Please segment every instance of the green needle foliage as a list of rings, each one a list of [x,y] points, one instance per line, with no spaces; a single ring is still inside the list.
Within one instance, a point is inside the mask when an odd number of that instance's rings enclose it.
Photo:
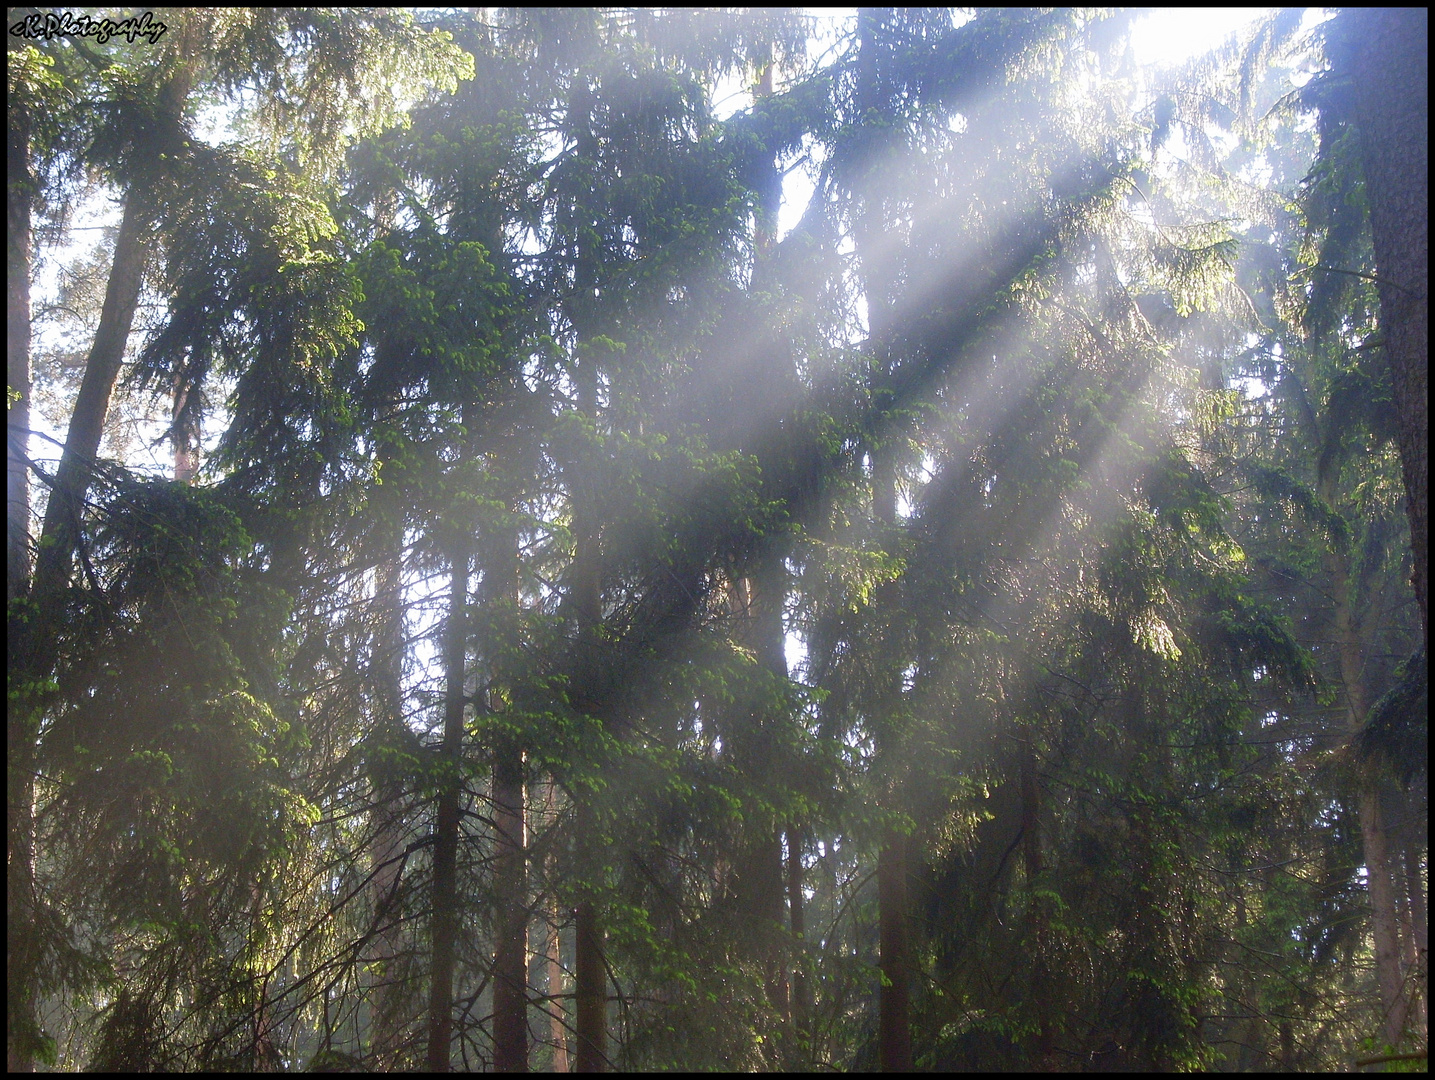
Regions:
[[[71,36],[11,45],[11,328],[11,420],[7,1035],[10,1067],[131,1071],[694,1070],[1317,1070],[1384,1055],[1415,1063],[1426,1049],[1425,687],[1399,448],[1409,443],[1384,354],[1394,309],[1384,298],[1339,25],[1282,12],[1186,68],[1155,75],[1133,62],[1130,12],[1065,9],[444,9],[166,9],[170,47]],[[118,194],[126,222],[93,254],[46,249],[96,194]],[[79,379],[70,436],[57,469],[27,395]],[[68,372],[49,343],[59,307],[89,340]],[[173,450],[173,474],[98,453],[142,442]],[[55,297],[31,261],[74,262]]]

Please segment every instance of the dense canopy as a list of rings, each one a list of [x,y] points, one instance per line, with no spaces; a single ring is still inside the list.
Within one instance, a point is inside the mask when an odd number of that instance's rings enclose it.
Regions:
[[[21,1071],[1224,1070],[1422,1069],[1427,1045],[1427,13],[1422,9],[1280,9],[1176,66],[1144,63],[1133,34],[1146,14],[1112,9],[182,8],[55,14],[8,8],[7,1052]]]

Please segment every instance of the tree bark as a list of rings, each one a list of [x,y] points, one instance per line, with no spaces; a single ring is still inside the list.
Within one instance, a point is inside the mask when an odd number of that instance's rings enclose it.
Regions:
[[[186,418],[185,411],[191,389],[185,386],[180,373],[176,372],[174,379],[172,414],[172,432],[171,436],[174,460],[174,480],[184,483],[191,483],[198,470],[198,450],[200,438],[199,420]]]
[[[1403,820],[1398,832],[1400,843],[1409,927],[1408,963],[1416,985],[1416,1006],[1411,1018],[1421,1039],[1428,1039],[1428,911],[1421,867],[1421,855],[1428,847],[1428,824],[1424,830],[1420,826],[1426,822],[1428,806],[1416,805],[1411,792],[1406,792],[1402,801]],[[1425,804],[1428,800],[1422,798],[1419,804]]]
[[[557,895],[553,888],[555,861],[550,853],[548,865],[550,897],[547,909],[548,933],[546,947],[547,996],[550,1028],[550,1039],[553,1045],[552,1071],[556,1073],[569,1072],[565,1010],[563,1004],[564,984],[561,960],[561,925]],[[556,785],[551,780],[547,785],[545,807],[550,825],[556,818]]]
[[[797,825],[789,825],[787,832],[787,888],[791,934],[799,950],[803,948],[805,937],[805,910],[803,886],[804,876],[802,864],[802,830]],[[793,971],[791,986],[791,1014],[798,1045],[801,1049],[807,1041],[806,1028],[810,1007],[806,977],[802,959],[799,955]]]
[[[606,976],[604,968],[602,937],[595,904],[592,900],[583,900],[576,908],[575,986],[576,1006],[576,1071],[580,1073],[598,1073],[606,1070]]]
[[[603,936],[597,905],[592,897],[585,897],[577,904],[575,952],[576,1063],[577,1072],[601,1072],[607,1067],[606,1026],[607,1021],[606,966],[603,956]],[[578,626],[579,650],[585,654],[584,666],[591,666],[592,654],[597,648],[601,619],[601,568],[595,492],[585,476],[576,481],[574,493],[574,521],[577,538],[573,571],[572,595]],[[578,373],[579,406],[587,417],[597,417],[597,375],[595,359],[586,358],[580,361]],[[582,842],[591,843],[592,816],[580,802],[575,819]]]
[[[868,315],[868,332],[874,399],[886,393],[893,375],[890,348],[890,270],[886,247],[882,184],[878,173],[882,157],[882,132],[864,122],[882,111],[884,93],[878,66],[878,15],[872,8],[858,10],[857,102],[860,115],[854,185],[860,203],[854,234],[856,253],[861,264]],[[879,1061],[883,1072],[904,1072],[912,1069],[909,1009],[910,989],[907,878],[908,841],[890,826],[886,828],[878,860],[879,931],[881,986],[879,996]],[[886,542],[897,525],[897,450],[884,431],[870,451],[873,521]],[[889,655],[878,662],[888,669],[875,676],[887,684],[878,689],[877,699],[895,708],[901,695],[900,677]],[[895,611],[896,599],[890,581],[878,589],[877,610]],[[884,800],[890,812],[900,807],[900,777],[891,777]],[[896,747],[879,745],[879,751],[891,752]]]
[[[12,600],[22,593],[29,576],[30,510],[28,460],[31,384],[30,350],[31,332],[30,289],[31,257],[31,223],[35,184],[30,165],[30,124],[28,112],[22,103],[10,108],[7,155],[7,388],[16,398],[7,402],[7,600]]]
[[[581,667],[596,668],[602,617],[602,563],[598,493],[591,478],[591,463],[573,463],[570,485],[575,542],[570,599],[576,624]],[[582,896],[576,906],[575,962],[576,1072],[602,1072],[607,1064],[606,1035],[607,1014],[606,965],[603,955],[603,934],[597,904],[592,896]],[[599,360],[591,351],[584,355],[584,346],[597,333],[599,292],[598,252],[593,250],[585,219],[578,236],[571,318],[580,344],[573,373],[579,413],[596,426],[598,419]],[[585,80],[578,80],[570,109],[581,158],[595,160],[599,151],[591,130],[591,97]],[[580,799],[574,816],[581,843],[592,843],[592,815]],[[584,707],[585,688],[579,687],[579,706]],[[575,212],[586,217],[588,208],[580,206]]]
[[[34,910],[32,802],[43,686],[52,674],[65,605],[64,598],[80,537],[80,522],[103,432],[108,406],[131,330],[148,253],[148,219],[154,208],[145,206],[145,185],[137,180],[127,191],[98,328],[88,358],[45,513],[26,612],[11,621],[11,699],[7,713],[7,894],[11,930],[7,935],[7,973],[11,1023],[7,1036],[7,1061],[14,1071],[32,1069],[32,1052],[16,1042],[16,1009],[21,1027],[34,1030],[33,990],[34,964],[15,959],[35,945],[25,932],[27,913]],[[30,190],[11,185],[7,197],[7,222],[12,230],[6,251],[11,282],[7,289],[7,370],[21,362],[20,378],[27,394],[24,413],[7,417],[7,596],[24,589],[25,575],[15,576],[13,530],[23,501],[28,532],[28,492],[12,494],[16,477],[14,426],[21,423],[28,433],[28,269],[20,289],[14,279],[14,261],[29,245],[28,211],[14,205],[13,198]],[[193,81],[200,19],[187,20],[174,54],[176,67],[159,92],[160,114],[178,126]],[[13,350],[22,341],[26,345],[23,363]]]
[[[470,555],[466,542],[456,542],[452,560],[449,610],[444,638],[445,708],[439,767],[443,770],[437,805],[434,839],[432,921],[432,956],[427,1057],[428,1072],[447,1072],[450,1068],[454,964],[458,925],[457,898],[457,852],[460,829],[460,808],[463,723],[465,702],[466,611]]]
[[[528,1068],[528,904],[526,808],[527,787],[524,748],[505,736],[493,746],[492,790],[495,831],[494,889],[497,900],[493,995],[494,1021],[494,1070],[500,1072],[525,1072]],[[483,589],[486,603],[517,605],[519,598],[519,558],[517,533],[507,528],[496,531],[491,556],[485,560]],[[495,714],[506,708],[496,666],[490,662],[488,711]],[[488,643],[488,651],[494,655],[498,642]]]
[[[1360,822],[1374,937],[1376,979],[1381,999],[1384,1034],[1388,1043],[1397,1046],[1404,1023],[1404,1003],[1395,896],[1380,798],[1381,776],[1377,762],[1362,763],[1358,775],[1357,810]],[[1348,726],[1352,739],[1362,730],[1370,705],[1364,674],[1364,643],[1359,620],[1354,609],[1354,584],[1350,577],[1347,554],[1332,550],[1325,556],[1335,602],[1334,623],[1341,678],[1346,698]],[[1328,480],[1323,491],[1328,503],[1333,502]]]
[[[377,975],[371,986],[370,1052],[379,1071],[389,1071],[394,1065],[404,1021],[405,990],[398,980],[397,962],[402,950],[402,928],[394,913],[403,865],[404,839],[404,781],[393,760],[381,753],[375,763],[370,847],[371,885],[376,920],[374,958]],[[402,593],[403,524],[395,507],[388,507],[389,513],[376,528],[383,537],[378,561],[375,599],[379,623],[374,642],[374,663],[370,676],[379,714],[375,721],[382,747],[390,752],[408,745],[410,737],[403,715],[402,669],[405,644]]]
[[[7,403],[7,605],[23,595],[30,581],[30,499],[28,469],[31,381],[30,354],[31,325],[30,310],[31,226],[34,180],[31,173],[29,115],[23,105],[12,106],[7,144],[7,387],[19,397]],[[33,920],[33,734],[24,709],[7,709],[7,1067],[10,1072],[28,1072],[34,1068],[26,1031],[35,1025],[35,997],[28,972],[33,965],[26,954],[34,936],[27,930]]]
[[[1041,797],[1035,743],[1036,731],[1029,727],[1026,741],[1022,749],[1021,776],[1023,859],[1027,890],[1031,895],[1032,927],[1035,939],[1035,955],[1033,959],[1032,1004],[1038,1017],[1038,1060],[1041,1071],[1056,1071],[1055,1046],[1055,1030],[1052,1023],[1053,1010],[1050,998],[1050,980],[1046,965],[1049,916],[1045,899],[1035,894],[1043,873],[1040,823]]]
[[[493,777],[494,811],[498,850],[495,862],[495,885],[499,906],[494,981],[494,1070],[501,1072],[527,1072],[527,940],[525,796],[523,751],[504,747],[496,758]]]
[[[880,962],[882,981],[879,1004],[879,1042],[881,1072],[908,1072],[913,1068],[909,1018],[909,950],[907,916],[906,860],[907,838],[889,827],[885,832],[878,863]]]
[[[1405,1023],[1406,1003],[1401,967],[1396,904],[1387,839],[1380,803],[1380,777],[1374,765],[1365,765],[1361,771],[1358,802],[1375,942],[1375,967],[1382,1008],[1384,1038],[1390,1046],[1399,1046]]]
[[[1382,321],[1390,368],[1411,535],[1414,571],[1412,578],[1428,650],[1428,125],[1428,8],[1348,8],[1341,12],[1353,52],[1351,73],[1371,219]]]

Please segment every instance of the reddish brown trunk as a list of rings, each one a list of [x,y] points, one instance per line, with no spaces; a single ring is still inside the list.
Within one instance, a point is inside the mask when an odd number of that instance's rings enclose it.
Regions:
[[[593,901],[583,901],[576,908],[576,1044],[576,1071],[581,1073],[602,1072],[606,1070],[606,977],[602,952],[601,931]]]

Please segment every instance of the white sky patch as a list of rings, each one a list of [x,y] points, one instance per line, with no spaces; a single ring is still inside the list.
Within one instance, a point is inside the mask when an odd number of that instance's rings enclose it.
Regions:
[[[1131,27],[1131,45],[1136,61],[1141,64],[1163,67],[1177,66],[1223,44],[1232,34],[1269,13],[1271,8],[1161,8],[1137,19]]]

